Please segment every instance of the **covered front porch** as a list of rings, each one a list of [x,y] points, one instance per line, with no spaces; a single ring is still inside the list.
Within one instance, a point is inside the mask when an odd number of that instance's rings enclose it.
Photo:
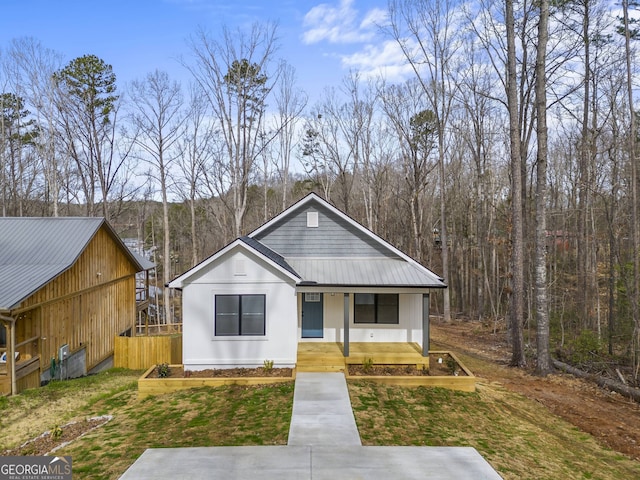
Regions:
[[[429,367],[429,357],[423,355],[422,349],[417,343],[409,342],[353,342],[349,344],[349,354],[345,357],[345,344],[341,342],[299,342],[298,347],[296,368],[298,372],[305,371],[310,372],[331,372],[344,371],[348,364],[360,364],[369,359],[377,364],[396,365],[415,365],[419,368]]]
[[[429,317],[430,301],[429,288],[357,287],[345,291],[344,287],[312,287],[306,286],[297,286],[298,312],[298,343],[321,344],[332,345],[326,350],[316,346],[332,365],[344,365],[344,358],[350,358],[349,363],[358,362],[365,358],[375,357],[376,363],[388,363],[428,365],[429,345]],[[312,355],[314,347],[310,345],[298,350],[298,359]]]

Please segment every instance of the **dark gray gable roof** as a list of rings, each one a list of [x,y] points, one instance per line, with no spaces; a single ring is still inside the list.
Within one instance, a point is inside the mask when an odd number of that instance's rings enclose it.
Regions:
[[[0,310],[8,311],[17,306],[24,300],[72,266],[101,227],[105,225],[112,238],[121,244],[123,251],[139,271],[145,270],[148,265],[143,266],[127,247],[122,242],[106,221],[102,218],[65,217],[45,218],[15,217],[0,217]]]
[[[382,244],[369,232],[364,232],[363,227],[353,221],[337,214],[317,199],[312,198],[298,208],[290,209],[288,215],[283,216],[253,237],[285,257],[329,257],[333,258],[340,257],[398,258],[396,254]],[[318,216],[318,227],[307,227],[307,212],[316,212]]]
[[[239,239],[264,256],[268,258],[289,272],[298,277],[300,277],[298,273],[291,267],[281,255],[267,247],[267,246],[256,240],[247,236],[244,236]]]

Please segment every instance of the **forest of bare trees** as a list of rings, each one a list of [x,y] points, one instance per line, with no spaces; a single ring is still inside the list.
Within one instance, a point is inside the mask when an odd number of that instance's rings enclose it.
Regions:
[[[135,238],[153,253],[163,283],[192,266],[240,235],[247,233],[309,192],[316,191],[352,217],[445,278],[449,288],[436,294],[436,311],[446,321],[457,317],[488,323],[511,343],[513,366],[534,365],[542,376],[552,370],[551,356],[595,372],[622,371],[630,384],[640,384],[640,242],[636,98],[637,69],[635,5],[627,0],[616,6],[597,0],[559,2],[418,0],[389,0],[387,19],[379,31],[395,44],[409,71],[402,82],[351,70],[339,85],[326,85],[323,95],[312,103],[297,84],[295,69],[278,55],[277,25],[264,22],[243,30],[194,31],[178,63],[191,75],[189,85],[182,85],[162,71],[149,72],[122,86],[108,60],[89,55],[69,60],[32,38],[17,38],[0,49],[0,216],[104,215],[124,237]]]

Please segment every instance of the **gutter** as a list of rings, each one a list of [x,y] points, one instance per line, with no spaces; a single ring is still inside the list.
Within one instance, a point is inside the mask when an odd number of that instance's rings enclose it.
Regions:
[[[15,325],[16,319],[12,317],[0,313],[0,321],[8,325],[9,326],[7,352],[7,364],[11,380],[11,395],[16,395],[17,393],[16,373],[15,364]]]

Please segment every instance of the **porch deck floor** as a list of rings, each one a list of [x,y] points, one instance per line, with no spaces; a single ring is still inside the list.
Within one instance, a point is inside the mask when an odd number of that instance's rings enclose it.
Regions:
[[[344,344],[340,342],[299,342],[297,356],[297,371],[343,371],[347,363],[355,364],[360,363],[367,359],[371,359],[375,364],[403,364],[428,365],[428,357],[423,357],[420,346],[415,343],[391,342],[354,342],[349,344],[349,357],[344,356]]]

